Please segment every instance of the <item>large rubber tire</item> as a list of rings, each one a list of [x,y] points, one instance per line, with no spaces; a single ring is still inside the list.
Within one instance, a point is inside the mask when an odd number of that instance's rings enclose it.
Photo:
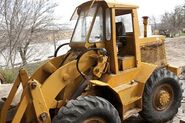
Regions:
[[[172,119],[178,111],[178,109],[180,106],[181,105],[182,93],[181,85],[180,84],[177,76],[173,73],[165,69],[159,69],[154,72],[148,80],[145,86],[144,92],[143,95],[143,104],[142,108],[143,108],[140,114],[147,122],[158,123],[163,123]],[[158,92],[159,91],[161,91],[156,89],[163,86],[167,86],[172,89],[171,90],[173,94],[170,102],[164,109],[160,110],[159,110],[154,106],[154,102],[156,101],[153,101],[155,96],[154,96],[155,94],[153,93],[160,93]]]
[[[103,119],[106,123],[121,123],[121,122],[118,111],[115,109],[113,105],[106,100],[100,97],[94,96],[81,96],[76,99],[77,100],[72,100],[67,103],[67,105],[61,108],[58,113],[58,122],[61,123],[82,123],[86,120],[92,118],[99,118]]]

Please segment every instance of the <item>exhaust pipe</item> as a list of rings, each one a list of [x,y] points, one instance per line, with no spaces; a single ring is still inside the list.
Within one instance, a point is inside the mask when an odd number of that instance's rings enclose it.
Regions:
[[[148,19],[150,17],[146,16],[141,17],[143,18],[144,30],[144,37],[147,37],[147,31]]]

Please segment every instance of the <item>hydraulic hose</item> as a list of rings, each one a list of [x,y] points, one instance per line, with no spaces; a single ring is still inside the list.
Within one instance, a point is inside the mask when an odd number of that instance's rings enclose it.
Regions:
[[[57,57],[58,52],[63,46],[68,45],[69,45],[69,43],[65,43],[61,45],[56,49],[56,51],[54,53],[54,57]]]
[[[77,58],[77,63],[76,64],[77,70],[85,80],[86,78],[85,72],[84,74],[79,68],[79,62],[81,57],[88,52],[93,50],[96,51],[101,51],[103,54],[108,56],[108,53],[105,48],[91,48],[89,49],[88,49],[84,52],[80,54]]]

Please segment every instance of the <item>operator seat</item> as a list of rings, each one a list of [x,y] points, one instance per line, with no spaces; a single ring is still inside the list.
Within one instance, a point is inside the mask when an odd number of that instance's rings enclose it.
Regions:
[[[124,46],[126,46],[126,36],[125,27],[123,23],[121,22],[117,22],[116,25],[116,41],[118,48],[118,55],[119,55],[123,54],[120,52],[124,52],[122,51]]]
[[[117,22],[116,25],[116,34],[117,36],[121,36],[125,35],[125,27],[123,23],[121,22]]]
[[[121,22],[117,22],[116,25],[116,31],[117,43],[121,43],[124,47],[126,44],[126,33],[124,24]]]

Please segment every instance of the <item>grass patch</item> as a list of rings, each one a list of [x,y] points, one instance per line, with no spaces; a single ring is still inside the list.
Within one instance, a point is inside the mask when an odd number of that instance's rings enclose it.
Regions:
[[[0,70],[0,71],[5,80],[5,83],[11,83],[15,80],[16,72],[14,70],[8,69],[1,70],[3,69]]]
[[[41,62],[34,63],[30,64],[27,64],[27,65],[23,67],[19,67],[19,69],[23,68],[27,70],[27,72],[31,75],[42,65],[47,61],[43,61]]]
[[[13,83],[16,78],[18,74],[20,69],[22,68],[26,69],[29,75],[32,75],[39,67],[40,66],[45,63],[45,61],[41,61],[43,62],[40,62],[29,64],[23,67],[17,67],[13,69],[0,69],[0,72],[3,76],[5,80],[5,83]]]
[[[181,33],[180,36],[185,36],[185,33]]]

